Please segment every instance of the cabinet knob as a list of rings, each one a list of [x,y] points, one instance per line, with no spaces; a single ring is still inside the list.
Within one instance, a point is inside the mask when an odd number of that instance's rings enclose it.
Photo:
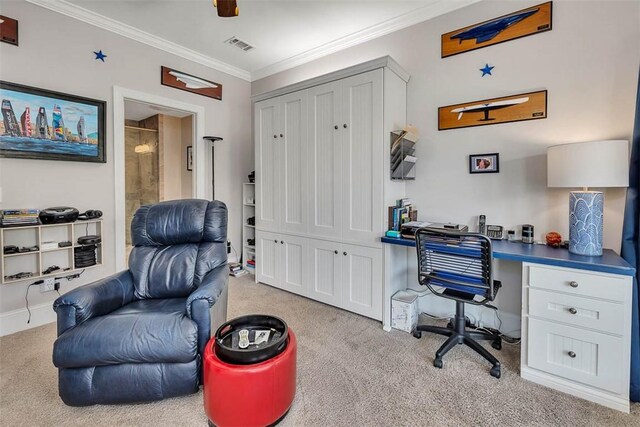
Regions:
[[[568,353],[569,357],[574,358],[576,357],[576,353],[572,351],[569,351]]]
[[[282,134],[279,135],[282,139],[284,135]]]
[[[277,138],[277,136],[275,133],[273,137],[275,138],[273,139]]]
[[[278,241],[276,240],[274,240],[274,243],[278,243]]]
[[[579,286],[578,282],[574,281],[570,281],[572,282],[569,282],[569,285],[573,288],[577,288]]]
[[[282,244],[284,244],[284,242],[282,241],[279,242]]]
[[[343,123],[343,128],[347,128],[348,127],[346,123],[344,125]]]
[[[335,250],[334,253],[337,254],[338,254],[338,250]]]
[[[339,128],[338,125],[335,125],[334,128],[336,130]]]
[[[574,308],[572,307],[567,310],[570,312],[570,313],[575,315],[576,313],[577,315],[577,310]]]
[[[346,251],[342,253],[344,254],[342,255],[347,256],[347,252]]]

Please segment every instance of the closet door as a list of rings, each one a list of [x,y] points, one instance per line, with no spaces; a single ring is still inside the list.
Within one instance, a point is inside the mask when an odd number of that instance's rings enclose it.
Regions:
[[[342,260],[341,283],[341,307],[345,309],[374,319],[381,320],[383,307],[382,298],[383,291],[382,274],[382,249],[353,245],[343,244],[340,256]]]
[[[273,231],[279,231],[280,180],[279,159],[278,153],[280,141],[278,130],[279,125],[280,103],[279,98],[275,98],[255,103],[255,136],[256,140],[255,155],[256,179],[256,225],[257,229]]]
[[[324,237],[341,238],[341,232],[342,214],[340,208],[340,196],[342,183],[341,162],[341,131],[340,108],[342,101],[340,82],[333,82],[308,89],[309,113],[308,129],[309,173],[310,181],[308,186],[309,200],[309,234]]]
[[[279,258],[280,245],[278,235],[271,233],[256,231],[256,281],[279,287],[280,277],[279,271],[281,270]]]
[[[285,95],[280,98],[280,123],[277,144],[282,151],[278,157],[282,179],[280,205],[282,216],[281,227],[282,231],[296,233],[307,233],[307,180],[308,174],[307,159],[307,90]]]
[[[341,295],[340,276],[341,271],[342,255],[340,255],[340,244],[336,242],[331,242],[322,240],[308,239],[309,251],[309,283],[308,296],[315,300],[336,306],[340,306]]]
[[[340,125],[342,136],[341,148],[342,174],[342,188],[341,209],[343,220],[342,235],[343,241],[379,245],[379,238],[383,231],[383,153],[389,153],[383,147],[383,101],[382,70],[375,70],[342,80],[342,121]]]
[[[284,235],[280,235],[280,248],[281,260],[279,263],[282,269],[281,278],[279,286],[281,289],[305,296],[307,295],[308,272],[307,270],[308,256],[307,239],[295,236]]]

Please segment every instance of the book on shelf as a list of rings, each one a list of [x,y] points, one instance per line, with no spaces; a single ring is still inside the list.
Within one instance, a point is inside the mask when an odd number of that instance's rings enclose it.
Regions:
[[[400,231],[401,225],[407,222],[416,220],[417,216],[417,211],[410,202],[409,199],[400,199],[396,201],[396,205],[388,207],[388,230]]]
[[[7,209],[0,211],[0,225],[3,227],[11,226],[30,225],[40,225],[39,214],[39,210],[35,209]]]

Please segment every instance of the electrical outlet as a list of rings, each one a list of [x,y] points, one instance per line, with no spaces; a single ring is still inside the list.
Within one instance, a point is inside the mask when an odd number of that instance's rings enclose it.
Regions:
[[[43,279],[44,281],[40,286],[40,292],[42,293],[52,291],[56,290],[55,289],[55,278],[52,277]]]

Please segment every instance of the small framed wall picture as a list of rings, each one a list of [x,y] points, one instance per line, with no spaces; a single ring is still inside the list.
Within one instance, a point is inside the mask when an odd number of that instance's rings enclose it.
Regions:
[[[193,147],[191,146],[187,146],[186,161],[187,159],[187,169],[188,171],[192,171],[193,169]]]
[[[487,154],[477,154],[469,155],[469,173],[474,174],[499,173],[499,153],[489,153]]]

